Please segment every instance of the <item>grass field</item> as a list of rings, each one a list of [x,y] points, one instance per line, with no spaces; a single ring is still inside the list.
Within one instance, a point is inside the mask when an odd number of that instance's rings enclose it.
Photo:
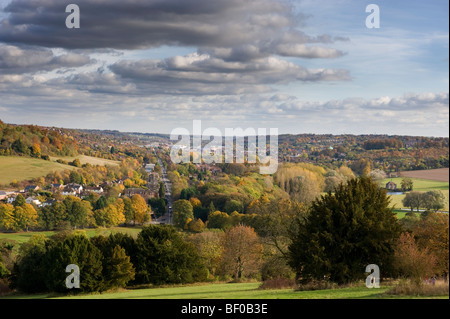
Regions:
[[[24,180],[28,180],[46,175],[51,172],[75,169],[73,166],[65,165],[54,162],[24,157],[10,156],[0,156],[0,185],[7,185],[15,180],[19,182]]]
[[[137,234],[142,230],[138,227],[134,228],[130,227],[113,227],[111,228],[105,228],[87,229],[81,230],[85,232],[88,237],[93,237],[99,235],[103,235],[107,236],[112,233],[116,233],[120,232],[129,234],[133,236],[137,236]],[[51,236],[56,233],[53,231],[33,232],[28,232],[6,233],[0,233],[0,239],[8,239],[16,241],[20,244],[28,241],[31,237],[31,236],[39,234],[43,234],[47,236]]]
[[[167,287],[140,289],[121,289],[117,291],[98,294],[91,294],[71,296],[60,296],[44,294],[28,295],[12,295],[4,297],[4,299],[43,299],[47,298],[64,299],[184,299],[287,299],[388,299],[417,298],[422,299],[425,297],[398,296],[390,295],[385,293],[393,286],[382,285],[377,289],[368,289],[362,282],[358,285],[343,288],[308,291],[296,291],[292,289],[259,290],[260,282],[252,282],[250,283],[209,283]],[[448,299],[448,295],[434,297],[438,299]]]
[[[99,165],[104,166],[108,165],[112,166],[116,166],[120,164],[118,161],[116,161],[105,159],[94,157],[83,155],[78,155],[80,156],[72,157],[50,157],[51,161],[55,161],[59,159],[61,159],[67,162],[71,162],[75,159],[77,158],[80,160],[81,164],[86,164],[88,163],[92,165]]]

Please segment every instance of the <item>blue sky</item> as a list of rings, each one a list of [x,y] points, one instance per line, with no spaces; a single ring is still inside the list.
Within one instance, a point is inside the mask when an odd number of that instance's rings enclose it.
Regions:
[[[66,13],[60,13],[61,1],[11,1],[0,0],[0,118],[6,122],[68,127],[168,133],[176,127],[191,128],[193,120],[202,120],[205,125],[222,129],[229,127],[278,128],[281,133],[382,134],[448,136],[449,36],[448,1],[377,1],[369,2],[352,0],[252,0],[245,5],[236,0],[166,0],[163,5],[156,0],[143,2],[141,10],[132,10],[140,1],[132,2],[113,0],[100,11],[88,0],[78,0],[81,11],[81,29],[69,31],[57,21],[65,19]],[[364,9],[372,2],[380,7],[380,29],[368,29],[365,25],[367,14]],[[28,10],[34,14],[21,15],[20,10]]]

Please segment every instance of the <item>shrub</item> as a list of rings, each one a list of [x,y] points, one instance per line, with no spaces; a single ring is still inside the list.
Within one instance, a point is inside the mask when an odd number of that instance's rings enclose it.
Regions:
[[[258,289],[263,289],[261,290],[268,289],[293,289],[297,288],[297,285],[295,279],[292,279],[279,277],[277,278],[269,279],[264,281]]]

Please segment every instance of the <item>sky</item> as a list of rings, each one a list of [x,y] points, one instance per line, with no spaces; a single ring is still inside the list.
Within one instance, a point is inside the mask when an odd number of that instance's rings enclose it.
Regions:
[[[368,2],[359,0],[65,0],[0,0],[0,119],[7,123],[87,129],[111,129],[125,132],[168,133],[177,128],[192,130],[193,120],[202,120],[202,128],[277,128],[280,134],[381,134],[449,137],[449,4],[447,0],[413,1],[372,0]],[[80,9],[80,28],[66,28],[66,5],[76,3]],[[367,28],[365,19],[372,13],[365,10],[370,3],[379,6],[379,28]]]

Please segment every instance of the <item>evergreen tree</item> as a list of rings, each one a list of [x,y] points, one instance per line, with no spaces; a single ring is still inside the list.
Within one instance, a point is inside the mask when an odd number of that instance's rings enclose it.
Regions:
[[[65,272],[67,266],[71,264],[77,265],[80,270],[80,292],[88,292],[101,291],[105,289],[105,284],[102,277],[102,264],[103,256],[99,249],[93,245],[85,235],[71,235],[63,240],[56,243],[45,255],[44,265],[45,267],[45,284],[49,290],[57,292],[68,292],[69,290],[64,283],[69,274]]]
[[[188,283],[205,280],[207,276],[207,270],[201,261],[197,251],[191,243],[187,243],[174,227],[169,225],[163,225],[159,226],[151,225],[144,228],[139,234],[136,243],[138,251],[136,261],[136,280],[140,283],[165,284],[172,283]]]
[[[388,273],[392,268],[393,241],[400,235],[400,227],[389,203],[388,197],[385,190],[379,188],[370,178],[364,178],[350,180],[344,185],[339,186],[334,195],[329,193],[314,201],[308,215],[303,222],[299,222],[299,229],[292,237],[292,242],[289,248],[289,263],[296,272],[297,278],[303,282],[326,279],[340,284],[362,279],[366,276],[364,271],[366,266],[370,264],[377,264],[383,273]]]

